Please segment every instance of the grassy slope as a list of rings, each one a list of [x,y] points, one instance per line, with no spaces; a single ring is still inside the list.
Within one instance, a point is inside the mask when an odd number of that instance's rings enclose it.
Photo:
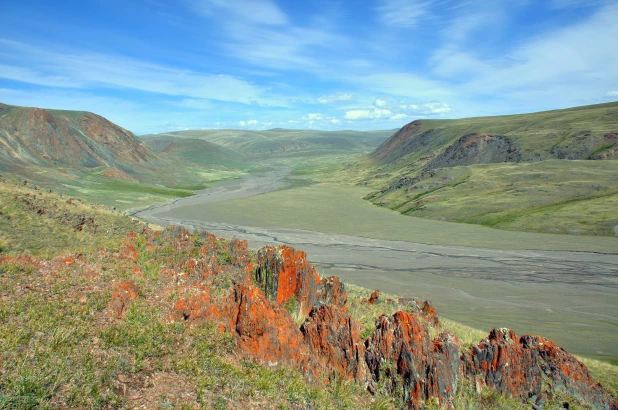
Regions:
[[[556,160],[538,163],[528,162],[556,158],[560,152],[568,158],[593,156],[616,145],[616,141],[606,141],[602,135],[618,131],[618,102],[600,105],[522,115],[472,118],[456,120],[421,120],[422,130],[436,130],[428,142],[412,152],[392,152],[380,164],[368,157],[342,171],[339,178],[380,189],[368,197],[373,203],[393,209],[408,215],[453,221],[479,224],[506,229],[612,236],[617,234],[618,219],[615,194],[618,190],[617,165],[615,161],[578,161]],[[438,169],[434,176],[397,188],[387,189],[403,178],[417,176],[434,159],[461,136],[471,132],[492,133],[508,136],[522,155],[522,163],[473,165]]]
[[[324,387],[308,384],[298,372],[280,368],[265,368],[237,356],[231,338],[206,324],[190,327],[165,320],[176,296],[161,269],[182,255],[167,244],[164,234],[159,250],[149,248],[139,236],[136,240],[138,257],[133,263],[115,253],[122,248],[125,232],[143,229],[143,225],[104,207],[25,187],[0,180],[0,235],[0,349],[3,365],[0,374],[0,408],[123,408],[137,406],[186,408],[237,408],[241,407],[288,408],[310,404],[315,408],[400,408],[400,403],[387,397],[369,395],[356,385],[338,380]],[[369,333],[378,314],[391,313],[393,306],[383,302],[371,306],[362,302],[370,293],[365,288],[349,287],[349,310],[366,328],[365,335]],[[123,319],[110,319],[106,309],[116,282],[125,277],[136,281],[140,294]],[[522,405],[487,391],[477,398],[470,386],[462,384],[455,403],[456,408],[526,408]],[[615,393],[618,382],[617,367],[588,360],[592,373]],[[466,346],[485,335],[455,323],[448,323]],[[95,219],[96,225],[87,225],[76,232],[76,222],[84,214]],[[223,264],[227,257],[221,252],[217,257]],[[30,253],[43,259],[17,255]]]

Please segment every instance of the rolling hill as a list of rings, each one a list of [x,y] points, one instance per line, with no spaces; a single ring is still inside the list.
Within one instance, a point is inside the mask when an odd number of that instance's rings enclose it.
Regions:
[[[417,120],[405,126],[372,153],[344,171],[358,183],[377,189],[366,198],[378,205],[385,206],[407,215],[479,224],[509,229],[581,234],[618,235],[618,160],[618,121],[618,103],[603,104],[529,114],[452,120]]]
[[[140,136],[148,144],[151,139],[156,138],[168,137],[204,140],[243,155],[247,158],[253,160],[298,157],[311,157],[341,153],[369,152],[378,146],[392,134],[393,130],[363,132],[359,131],[331,131],[309,130],[272,129],[263,131],[233,130],[199,130],[181,131],[162,134]]]

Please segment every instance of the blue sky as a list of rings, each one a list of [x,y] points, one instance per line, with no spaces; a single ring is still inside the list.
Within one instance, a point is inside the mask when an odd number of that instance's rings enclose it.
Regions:
[[[139,134],[202,128],[240,128],[391,129],[419,118],[453,118],[538,111],[618,100],[618,1],[572,0],[523,1],[377,0],[342,1],[332,0],[292,1],[260,0],[142,0],[38,1],[0,1],[0,102],[17,105],[93,111]]]

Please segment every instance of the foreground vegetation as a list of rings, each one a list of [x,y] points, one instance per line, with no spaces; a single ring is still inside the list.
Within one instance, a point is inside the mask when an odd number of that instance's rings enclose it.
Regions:
[[[0,408],[230,408],[401,408],[398,399],[378,394],[373,396],[354,383],[336,379],[326,385],[309,383],[299,372],[281,367],[263,367],[237,353],[232,337],[206,322],[190,326],[169,320],[169,313],[177,296],[178,283],[170,281],[165,269],[191,249],[176,252],[166,233],[156,250],[134,234],[135,253],[125,240],[131,232],[149,232],[146,226],[104,206],[94,205],[60,194],[0,180],[0,299],[0,352],[2,363],[0,374]],[[367,304],[368,290],[349,285],[349,312],[365,327],[364,336],[369,335],[377,315],[395,310],[386,297],[374,305]],[[504,398],[487,389],[480,395],[463,382],[454,403],[456,408],[527,408],[523,404]],[[140,295],[120,319],[113,314],[110,302],[118,284],[127,279],[135,280]],[[618,367],[588,360],[592,374],[615,394],[618,383]],[[486,335],[482,332],[446,321],[447,328],[455,332],[465,347]],[[220,239],[213,245],[219,262],[224,266],[231,261],[226,240]],[[201,234],[195,234],[191,240],[200,243]],[[426,403],[430,409],[438,404]]]

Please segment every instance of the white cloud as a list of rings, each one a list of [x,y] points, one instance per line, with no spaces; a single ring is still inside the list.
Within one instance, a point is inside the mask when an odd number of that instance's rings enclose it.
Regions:
[[[317,102],[321,104],[332,104],[351,101],[355,100],[357,98],[353,95],[348,93],[337,93],[335,94],[322,96],[317,99]]]
[[[254,119],[249,119],[251,120],[244,120],[238,121],[238,124],[244,127],[247,126],[253,126],[259,124],[259,121]]]
[[[324,115],[317,113],[310,113],[305,115],[301,118],[304,120],[313,121],[320,120],[324,119]]]
[[[202,0],[194,3],[194,6],[197,11],[207,15],[214,15],[220,11],[224,11],[226,15],[225,18],[235,18],[246,22],[269,25],[282,25],[287,23],[287,17],[278,7],[273,1],[267,0]]]
[[[374,106],[379,107],[385,107],[388,105],[388,101],[384,99],[377,98],[374,103]]]
[[[400,114],[396,114],[389,118],[392,120],[398,120],[408,118],[409,116],[405,114],[399,113]]]
[[[605,97],[611,98],[616,97],[618,97],[618,91],[610,91],[605,94]]]
[[[370,109],[364,109],[352,110],[346,111],[345,119],[351,120],[374,119],[380,119],[387,118],[391,116],[392,112],[387,109],[374,108]]]
[[[417,26],[418,23],[421,18],[428,13],[428,9],[432,5],[433,1],[410,0],[380,0],[381,5],[377,7],[379,19],[380,19],[381,23],[387,26],[408,28]]]
[[[615,40],[618,36],[618,25],[614,24],[618,17],[618,3],[604,8],[588,20],[574,26],[570,26],[523,45],[509,53],[511,57],[511,64],[504,66],[494,66],[477,79],[466,84],[462,92],[473,92],[482,94],[499,95],[509,92],[547,90],[547,96],[555,95],[549,101],[566,97],[555,94],[562,85],[568,85],[564,90],[578,90],[585,95],[600,94],[599,87],[612,79],[618,78],[618,54],[609,52],[615,48]],[[480,66],[486,63],[479,61]]]
[[[4,63],[0,69],[0,77],[22,82],[53,87],[76,88],[98,87],[127,88],[175,96],[185,96],[200,99],[210,99],[251,104],[256,103],[274,105],[283,103],[263,98],[265,89],[233,76],[221,74],[217,75],[203,73],[155,64],[122,56],[85,52],[61,53],[48,51],[21,43],[0,39],[0,51],[5,57],[12,56],[13,64]]]

